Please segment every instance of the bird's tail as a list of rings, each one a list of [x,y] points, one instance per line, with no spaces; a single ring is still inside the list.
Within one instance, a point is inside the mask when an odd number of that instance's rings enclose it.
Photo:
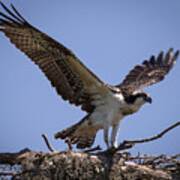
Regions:
[[[90,122],[89,117],[91,115],[86,115],[81,121],[70,127],[55,134],[55,138],[65,139],[65,143],[66,142],[73,144],[77,144],[76,148],[82,149],[87,148],[92,146],[94,142],[96,134],[99,129],[99,128],[96,127],[89,123]]]

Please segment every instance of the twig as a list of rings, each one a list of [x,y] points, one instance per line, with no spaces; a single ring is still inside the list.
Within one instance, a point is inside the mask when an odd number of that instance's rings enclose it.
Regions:
[[[67,138],[65,142],[67,143],[69,150],[72,150],[73,148],[72,144],[69,138]]]
[[[155,162],[156,162],[160,159],[165,159],[166,157],[166,156],[162,154],[163,155],[155,156],[154,158],[150,158],[150,159],[144,161],[143,164],[146,165],[151,165]]]
[[[50,152],[55,152],[55,151],[50,144],[45,134],[42,134],[42,136]]]
[[[179,171],[180,163],[180,161],[178,159],[180,156],[180,154],[177,154],[169,157],[165,157],[167,156],[163,154],[157,156],[153,155],[139,155],[139,154],[136,156],[122,156],[122,158],[126,161],[131,161],[137,164],[146,166],[151,168],[154,169],[172,172],[177,171]]]
[[[177,155],[173,157],[174,156],[169,157],[165,157],[156,162],[156,166],[157,165],[170,162],[173,163],[180,163],[180,161],[176,160],[179,156],[178,153]]]
[[[16,176],[21,173],[15,172],[0,172],[0,176]]]
[[[88,150],[82,151],[85,153],[94,152],[92,151],[102,150],[100,146],[99,145],[94,148]]]
[[[99,152],[96,154],[104,154],[111,155],[111,156],[118,151],[132,148],[133,146],[134,148],[134,144],[125,144],[124,142],[122,143],[117,147],[119,148],[111,148],[104,151]]]
[[[134,143],[128,143],[125,141],[119,145],[118,148],[113,149],[116,151],[114,152],[121,150],[129,149],[134,147],[135,146]]]
[[[172,129],[180,125],[180,121],[172,125],[157,135],[150,138],[138,140],[126,141],[125,141],[122,143],[129,144],[142,143],[152,141],[162,137],[163,135]]]

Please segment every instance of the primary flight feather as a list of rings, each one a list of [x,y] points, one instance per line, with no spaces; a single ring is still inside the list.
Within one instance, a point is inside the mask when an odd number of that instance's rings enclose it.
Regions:
[[[153,55],[150,60],[146,60],[140,65],[134,67],[126,77],[122,83],[116,86],[112,86],[104,83],[84,65],[82,63],[71,51],[64,46],[37,29],[27,22],[20,14],[12,4],[11,6],[12,10],[8,9],[1,1],[1,5],[6,12],[7,13],[0,12],[0,29],[9,39],[13,44],[30,58],[44,73],[58,93],[64,100],[68,100],[72,104],[81,106],[82,110],[86,111],[87,115],[78,123],[56,134],[54,138],[59,138],[64,139],[70,143],[77,144],[77,148],[86,148],[91,146],[94,142],[96,134],[100,129],[104,129],[104,140],[108,148],[117,146],[118,131],[120,120],[127,115],[137,112],[141,106],[147,102],[151,103],[152,101],[151,97],[146,93],[138,90],[147,86],[158,82],[164,79],[165,75],[171,70],[177,59],[179,51],[176,51],[173,55],[173,51],[172,47],[165,55],[162,51],[156,59]],[[109,129],[112,125],[111,139],[108,138]]]

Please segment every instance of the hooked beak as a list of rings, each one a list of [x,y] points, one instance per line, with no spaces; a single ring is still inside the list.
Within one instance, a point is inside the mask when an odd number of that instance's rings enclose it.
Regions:
[[[145,101],[151,104],[152,102],[152,98],[147,96],[145,99]]]

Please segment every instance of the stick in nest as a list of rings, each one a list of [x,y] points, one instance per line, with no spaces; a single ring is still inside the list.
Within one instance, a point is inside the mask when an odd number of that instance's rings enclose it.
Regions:
[[[55,151],[50,144],[45,134],[42,134],[42,136],[50,152],[55,152]]]

